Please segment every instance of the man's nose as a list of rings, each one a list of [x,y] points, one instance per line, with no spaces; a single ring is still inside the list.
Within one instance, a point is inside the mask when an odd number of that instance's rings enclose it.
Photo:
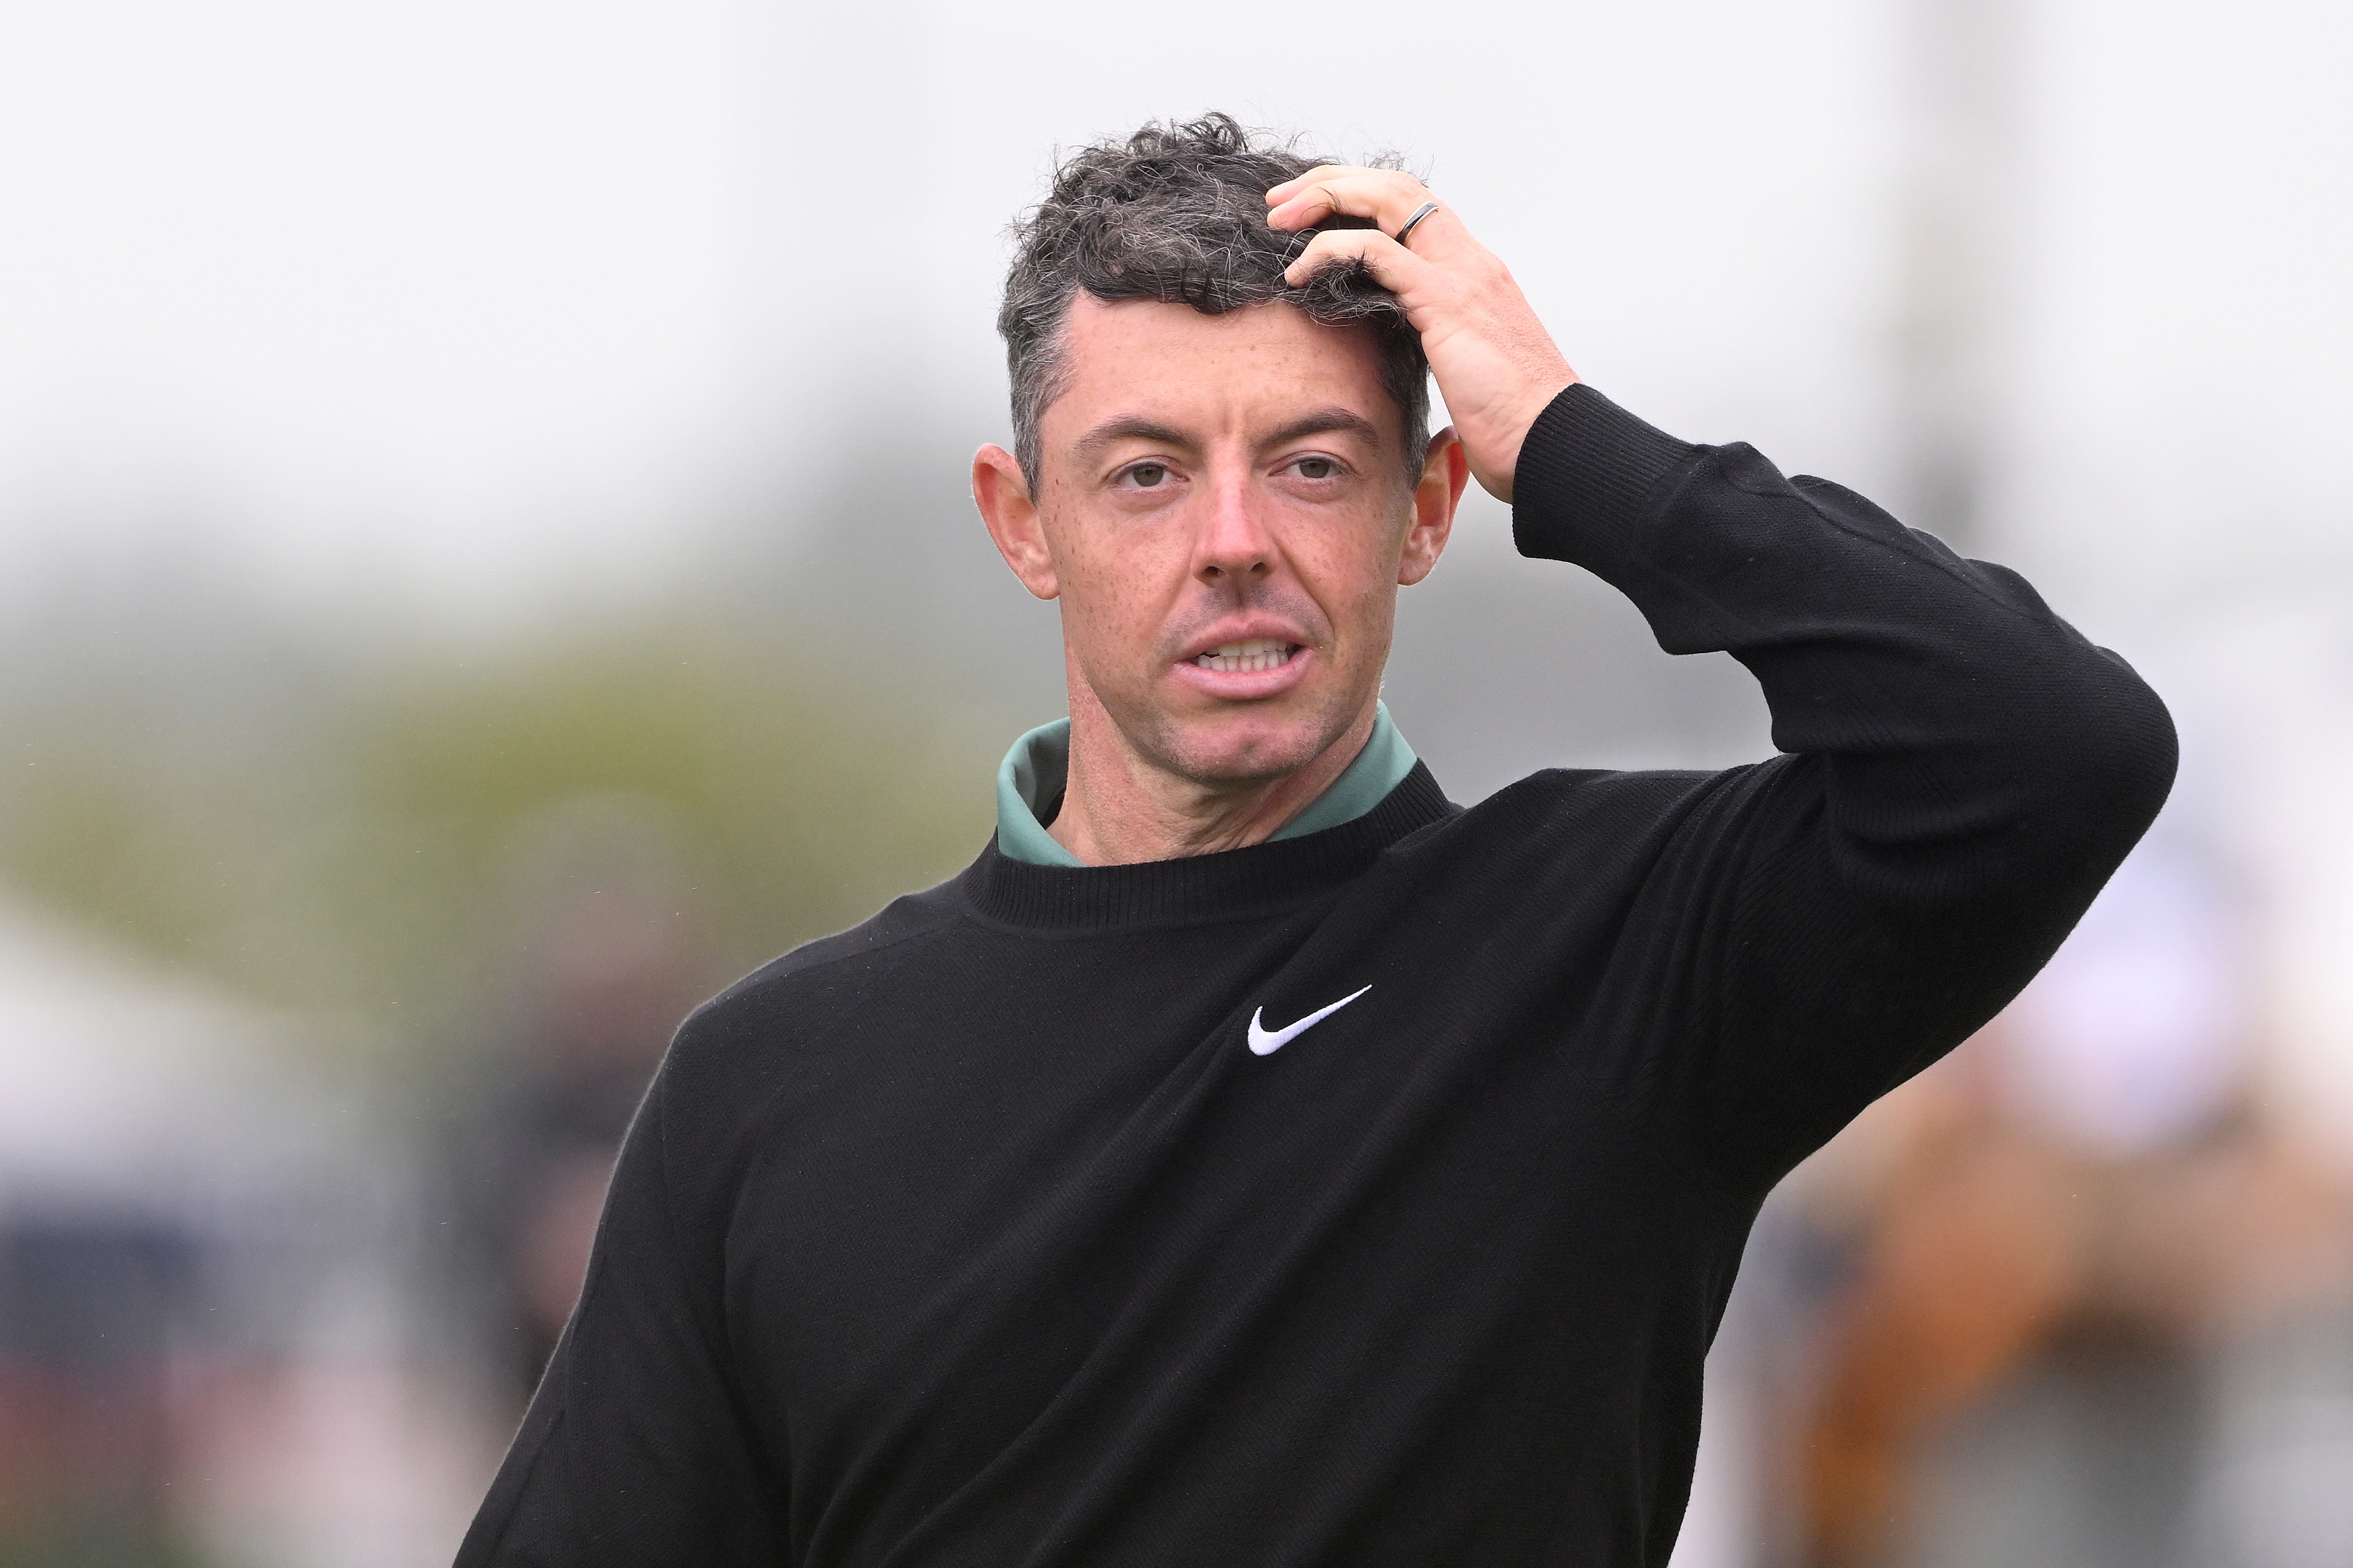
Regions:
[[[1195,577],[1214,586],[1234,586],[1254,582],[1272,574],[1278,557],[1277,547],[1248,484],[1239,477],[1221,479],[1213,489],[1198,527],[1193,566]]]

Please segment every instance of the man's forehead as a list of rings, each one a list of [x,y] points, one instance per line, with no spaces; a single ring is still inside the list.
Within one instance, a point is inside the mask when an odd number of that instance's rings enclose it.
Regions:
[[[1147,301],[1103,302],[1082,292],[1073,302],[1066,325],[1062,389],[1048,414],[1069,437],[1092,427],[1112,412],[1159,409],[1171,416],[1257,425],[1290,423],[1308,408],[1345,408],[1383,427],[1395,417],[1370,335],[1362,329],[1318,324],[1295,307],[1279,300],[1212,316],[1186,305]]]

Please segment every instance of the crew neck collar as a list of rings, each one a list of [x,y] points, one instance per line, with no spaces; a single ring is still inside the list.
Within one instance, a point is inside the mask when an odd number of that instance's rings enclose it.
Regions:
[[[1366,812],[1320,831],[1231,850],[1153,862],[1102,867],[1039,864],[1008,857],[996,838],[960,879],[974,913],[1009,924],[1077,930],[1153,924],[1188,924],[1252,918],[1320,897],[1364,872],[1389,846],[1461,809],[1448,801],[1426,766],[1416,761],[1401,781]]]
[[[1001,764],[997,777],[997,849],[1011,860],[1070,868],[1088,868],[1046,830],[1060,807],[1068,778],[1071,721],[1062,719],[1029,731],[1017,740]],[[1309,836],[1356,819],[1377,805],[1409,774],[1419,761],[1382,702],[1377,700],[1375,726],[1367,741],[1339,778],[1267,839],[1273,843]]]

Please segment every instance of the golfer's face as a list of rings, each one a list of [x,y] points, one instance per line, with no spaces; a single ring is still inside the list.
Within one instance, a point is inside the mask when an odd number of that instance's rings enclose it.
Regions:
[[[1428,571],[1427,561],[1403,559],[1414,500],[1399,449],[1401,414],[1384,388],[1367,333],[1317,325],[1285,303],[1208,317],[1182,304],[1103,303],[1082,294],[1068,321],[1068,384],[1042,417],[1040,518],[1058,581],[1069,658],[1132,743],[1176,773],[1209,780],[1272,777],[1302,767],[1337,738],[1375,697],[1392,634],[1396,586]]]

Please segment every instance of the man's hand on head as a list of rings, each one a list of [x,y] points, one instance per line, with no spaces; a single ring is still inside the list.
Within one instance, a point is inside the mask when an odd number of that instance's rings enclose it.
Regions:
[[[1396,295],[1421,342],[1473,474],[1487,491],[1508,502],[1522,440],[1537,416],[1563,389],[1578,380],[1501,259],[1480,244],[1443,202],[1413,228],[1404,246],[1391,237],[1432,195],[1419,181],[1402,172],[1335,165],[1317,167],[1267,192],[1270,225],[1296,232],[1341,215],[1369,218],[1377,229],[1328,229],[1315,236],[1286,270],[1286,280],[1297,287],[1333,262],[1361,261],[1377,282]]]

